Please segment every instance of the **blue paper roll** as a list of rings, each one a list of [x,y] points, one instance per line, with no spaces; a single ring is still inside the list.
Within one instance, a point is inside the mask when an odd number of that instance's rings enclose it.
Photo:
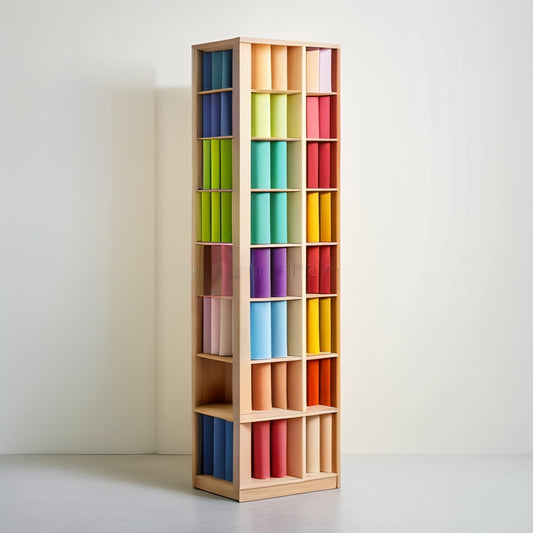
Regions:
[[[272,351],[271,348],[271,302],[251,302],[250,307],[250,327],[251,349],[251,359],[266,359],[271,358]]]
[[[212,89],[222,89],[222,64],[223,56],[221,51],[217,51],[212,53]]]
[[[275,302],[271,302],[271,318],[272,338],[271,343],[272,353],[272,357],[285,357],[288,355],[287,322],[287,301],[277,301]]]
[[[232,133],[232,92],[224,92],[220,93],[221,101],[221,115],[220,136],[230,136]]]
[[[203,61],[202,78],[202,90],[206,91],[212,89],[212,52],[203,52],[202,57]]]
[[[212,105],[212,94],[202,95],[202,137],[211,137]]]
[[[202,419],[202,474],[209,475],[213,475],[214,443],[214,418],[207,415],[200,415]]]
[[[252,141],[251,146],[251,185],[252,189],[270,189],[271,161],[270,147],[271,143],[267,141]]]
[[[225,425],[225,432],[226,438],[225,451],[226,455],[225,466],[225,474],[224,479],[228,481],[233,481],[233,423],[226,420]]]
[[[214,477],[224,479],[225,475],[225,463],[226,453],[225,449],[226,445],[226,431],[225,420],[214,417],[214,431],[213,446],[214,452],[213,467]]]
[[[228,88],[232,87],[232,50],[224,50],[222,53],[222,88]]]
[[[215,93],[211,95],[211,137],[217,137],[221,135],[221,93]]]

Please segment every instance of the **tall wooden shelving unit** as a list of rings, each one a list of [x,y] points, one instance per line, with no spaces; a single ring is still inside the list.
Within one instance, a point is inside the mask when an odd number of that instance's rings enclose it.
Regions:
[[[240,501],[247,501],[340,487],[340,307],[339,266],[340,102],[340,50],[338,45],[248,38],[235,38],[192,46],[193,136],[193,195],[195,199],[193,223],[192,343],[193,459],[192,481],[194,487]],[[287,302],[287,356],[262,359],[251,359],[251,307],[255,302]],[[287,209],[287,243],[251,244],[252,194],[262,193],[286,193]],[[251,297],[251,250],[286,248],[287,296]],[[252,141],[278,141],[287,143],[287,183],[284,189],[251,188]],[[264,476],[259,480],[253,466],[259,447],[252,425],[258,422],[286,420],[281,427],[286,430],[286,475],[280,477]],[[287,137],[252,137],[252,98],[254,94],[287,95]],[[279,375],[273,365],[283,365],[288,408],[252,409],[253,396],[252,375],[254,365],[271,365],[262,369],[270,376]],[[287,85],[283,89],[257,88],[252,85],[253,62],[260,50],[279,53],[286,63]],[[214,153],[206,142],[221,139],[231,142],[231,187],[205,188],[204,171]],[[309,301],[329,301],[331,346],[327,351],[308,352]],[[331,201],[331,236],[328,241],[308,242],[308,202],[312,193],[329,194],[324,200]],[[327,247],[330,255],[331,290],[317,294],[308,293],[308,249]],[[220,355],[206,348],[205,328],[215,331],[221,318],[212,319],[208,309],[230,308],[224,301],[231,302],[231,355]],[[308,144],[329,143],[331,177],[329,187],[308,187]],[[214,99],[207,110],[205,96],[231,93],[231,135],[205,135],[205,116],[220,104]],[[308,51],[330,49],[331,89],[326,92],[307,90]],[[310,138],[306,136],[308,97],[328,97],[331,128],[328,138]],[[231,199],[231,242],[211,242],[202,231],[210,208],[211,225],[218,212],[219,193]],[[308,405],[308,364],[329,359],[327,376],[330,398],[329,405]],[[231,51],[231,75],[230,86],[205,89],[206,57],[221,51]],[[222,251],[232,262],[225,293],[214,280],[214,256],[219,257]],[[215,448],[220,445],[225,446],[226,476],[212,474],[214,445],[215,463],[224,459]],[[322,453],[319,470],[316,465],[317,453]]]

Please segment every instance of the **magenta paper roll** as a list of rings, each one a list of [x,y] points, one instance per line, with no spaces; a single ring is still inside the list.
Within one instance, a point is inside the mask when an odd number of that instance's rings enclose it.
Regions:
[[[269,248],[256,248],[251,250],[251,282],[250,289],[252,298],[267,298],[271,296],[271,257]]]
[[[271,252],[271,280],[272,278],[271,292],[273,297],[282,297],[287,295],[287,248],[273,248]]]

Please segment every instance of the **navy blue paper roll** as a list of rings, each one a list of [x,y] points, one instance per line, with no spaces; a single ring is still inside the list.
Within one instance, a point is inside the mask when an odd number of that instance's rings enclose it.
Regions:
[[[221,117],[220,136],[230,136],[232,131],[232,92],[224,92],[220,93],[221,101]]]
[[[216,51],[218,52],[213,52],[212,57],[212,89],[222,89],[222,60],[223,58],[222,51]]]
[[[233,481],[233,423],[226,420],[225,425],[226,440],[225,447],[226,456],[225,465],[225,474],[224,479],[228,481]]]
[[[250,290],[252,298],[269,298],[271,295],[271,250],[268,248],[255,248],[251,250],[251,281]]]
[[[203,125],[202,134],[203,137],[211,137],[212,104],[211,94],[207,94],[202,96],[202,121]]]
[[[226,453],[225,449],[226,443],[226,429],[225,420],[214,417],[214,436],[213,440],[214,442],[213,447],[214,451],[213,468],[213,476],[220,479],[224,479],[225,475],[225,461]]]
[[[203,58],[202,81],[202,90],[206,91],[212,89],[212,52],[203,52]]]
[[[211,95],[211,137],[217,137],[221,135],[221,93],[215,93]]]
[[[214,447],[213,449],[214,439],[214,418],[207,415],[201,415],[202,421],[202,474],[207,475],[213,475],[213,455]]]

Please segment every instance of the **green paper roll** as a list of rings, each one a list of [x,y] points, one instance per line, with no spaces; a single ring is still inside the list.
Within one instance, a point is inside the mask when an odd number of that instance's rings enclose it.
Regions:
[[[264,192],[260,193],[251,193],[251,244],[266,244],[270,243],[270,193]]]
[[[211,239],[211,192],[200,192],[202,198],[201,207],[202,218],[201,225],[201,240],[204,242],[209,242]]]
[[[271,136],[277,138],[287,138],[287,95],[283,94],[272,94],[270,103],[271,111]]]
[[[287,188],[287,142],[278,141],[270,143],[270,169],[271,179],[270,186],[274,189],[283,189]]]
[[[221,192],[221,241],[227,243],[232,242],[232,192]]]
[[[220,242],[221,240],[221,192],[211,192],[211,242]]]
[[[251,146],[251,185],[252,189],[266,189],[270,188],[271,162],[271,143],[267,141],[252,141]]]
[[[287,243],[287,195],[286,191],[281,193],[271,193],[270,203],[271,202],[270,208],[271,220],[271,243]]]
[[[203,154],[203,189],[211,189],[211,151],[210,140],[203,140],[202,150]]]
[[[270,129],[270,95],[261,93],[252,93],[252,114],[251,137],[269,138],[271,136]]]
[[[195,197],[196,204],[195,205],[195,240],[198,242],[202,241],[202,193],[197,193]]]
[[[232,141],[228,139],[224,139],[220,141],[221,172],[221,189],[232,189]]]
[[[211,189],[220,189],[220,140],[214,138],[211,142]]]

